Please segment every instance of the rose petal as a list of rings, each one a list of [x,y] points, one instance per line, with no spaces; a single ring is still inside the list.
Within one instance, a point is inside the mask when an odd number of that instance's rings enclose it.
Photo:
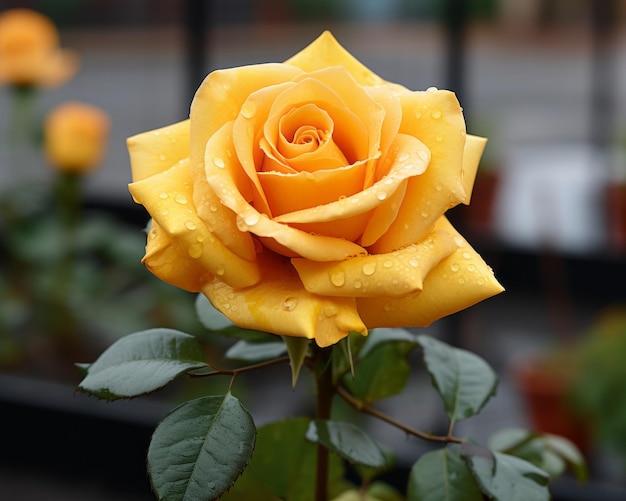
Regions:
[[[470,204],[471,196],[480,160],[487,142],[486,138],[467,134],[464,151],[463,166],[463,183],[466,196],[463,202],[466,206]]]
[[[127,139],[127,145],[129,152],[133,181],[138,181],[167,170],[177,162],[189,157],[189,119],[162,128],[138,134]]]
[[[190,259],[186,248],[167,235],[156,222],[152,220],[147,242],[145,255],[142,260],[148,270],[160,279],[167,283],[191,292],[199,292],[205,283],[210,282],[214,277],[196,260]]]
[[[263,214],[250,204],[242,194],[242,168],[234,154],[224,154],[233,148],[232,134],[233,124],[229,123],[212,136],[211,140],[207,144],[206,155],[206,178],[214,193],[219,194],[219,199],[223,205],[236,214],[238,227],[241,232],[251,232],[261,237],[274,239],[280,246],[290,250],[295,255],[322,261],[342,260],[349,256],[366,254],[366,250],[352,242],[337,238],[309,234],[305,232],[274,221]],[[216,166],[215,155],[219,155],[220,161]]]
[[[259,272],[255,262],[248,261],[238,256],[229,249],[212,234],[197,215],[192,199],[191,187],[192,183],[189,177],[188,161],[181,161],[171,168],[161,173],[131,184],[129,188],[136,201],[144,206],[163,230],[179,247],[177,254],[182,254],[181,250],[186,250],[185,260],[194,260],[209,273],[216,275],[234,288],[246,287],[257,282],[259,278]]]
[[[360,239],[360,244],[364,247],[369,247],[381,237],[388,229],[397,216],[402,203],[406,194],[408,183],[408,178],[398,185],[398,188],[377,207],[371,213]]]
[[[378,206],[386,199],[391,196],[403,181],[411,177],[423,175],[429,164],[430,157],[429,152],[421,142],[414,137],[403,134],[398,134],[386,157],[378,162],[385,166],[381,169],[387,174],[379,181],[365,190],[327,204],[319,205],[306,209],[283,214],[274,219],[279,222],[298,223],[310,223],[343,219],[366,212]]]
[[[465,241],[444,217],[437,222],[437,227],[453,235],[459,247],[454,253],[439,263],[426,277],[422,291],[402,298],[356,298],[359,312],[369,329],[380,327],[424,327],[443,317],[459,311],[497,294],[504,290],[494,276],[492,271],[473,248]]]
[[[344,48],[338,42],[329,31],[324,31],[319,37],[308,46],[285,62],[287,64],[295,66],[307,72],[311,72],[320,69],[337,66],[344,67],[349,71],[353,78],[361,85],[377,85],[385,82],[381,78],[366,67],[361,63]]]
[[[387,254],[358,257],[337,263],[326,263],[314,262],[303,259],[292,259],[292,263],[296,269],[306,289],[314,294],[345,297],[402,297],[422,290],[424,279],[439,262],[453,253],[457,247],[453,236],[443,230],[434,230],[421,242]]]
[[[371,253],[383,253],[404,247],[423,238],[445,211],[463,201],[465,197],[463,186],[463,151],[466,137],[464,119],[458,102],[454,94],[448,91],[402,92],[398,89],[403,111],[403,116],[400,132],[412,135],[420,139],[430,149],[431,157],[429,168],[422,176],[414,177],[409,181],[406,196],[397,216],[387,232],[372,246]]]
[[[197,91],[191,105],[190,115],[192,135],[191,140],[191,161],[193,170],[204,171],[203,164],[206,143],[211,136],[227,122],[235,119],[242,110],[242,106],[250,94],[260,89],[289,81],[301,72],[293,66],[283,64],[269,63],[267,64],[252,65],[214,71],[207,76]]]
[[[355,298],[330,298],[311,294],[304,289],[296,273],[286,260],[269,253],[264,253],[259,256],[263,277],[257,285],[235,292],[232,288],[218,280],[206,284],[202,291],[216,308],[238,326],[275,333],[275,334],[315,339],[319,346],[324,347],[334,344],[353,331],[366,335],[367,330],[356,312]]]

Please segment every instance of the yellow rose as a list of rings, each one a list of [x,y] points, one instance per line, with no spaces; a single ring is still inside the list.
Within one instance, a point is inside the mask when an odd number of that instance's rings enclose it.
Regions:
[[[356,60],[326,31],[308,47],[282,64],[262,64],[215,71],[200,85],[191,107],[190,120],[128,138],[133,180],[129,188],[136,202],[144,205],[153,217],[144,262],[162,280],[191,291],[202,291],[214,305],[238,326],[315,340],[322,347],[336,343],[352,330],[366,335],[369,328],[423,326],[502,291],[488,266],[443,216],[447,209],[468,200],[485,139],[467,135],[461,109],[453,93],[433,89],[417,93],[383,80]]]
[[[56,86],[62,84],[74,75],[77,69],[77,57],[73,52],[59,49],[59,36],[56,28],[49,18],[35,11],[28,9],[11,9],[0,14],[0,83],[10,84],[20,86]]]
[[[110,121],[108,115],[98,107],[78,102],[67,102],[52,110],[46,117],[44,123],[44,149],[46,157],[52,166],[61,171],[84,172],[91,170],[100,164],[104,156],[110,127]]]

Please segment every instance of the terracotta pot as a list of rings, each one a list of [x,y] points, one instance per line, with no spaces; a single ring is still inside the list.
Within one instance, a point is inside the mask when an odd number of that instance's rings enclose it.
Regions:
[[[572,408],[569,399],[572,375],[570,371],[549,367],[537,360],[527,360],[516,365],[514,369],[514,378],[525,404],[532,429],[538,432],[559,435],[571,440],[586,456],[589,452],[591,447],[591,437],[590,424]]]
[[[606,190],[606,198],[607,222],[609,237],[609,242],[612,249],[617,252],[626,252],[626,184],[609,184]]]

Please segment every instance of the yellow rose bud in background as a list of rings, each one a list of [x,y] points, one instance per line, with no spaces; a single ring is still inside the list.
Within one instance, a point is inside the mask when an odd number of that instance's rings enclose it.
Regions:
[[[0,13],[0,84],[9,84],[19,86],[57,86],[63,84],[76,73],[78,65],[76,53],[59,49],[59,35],[57,29],[49,18],[35,11],[28,9],[12,9]]]
[[[52,166],[61,171],[82,172],[90,171],[101,163],[105,155],[110,126],[109,116],[100,108],[87,104],[76,102],[68,102],[57,107],[46,116],[44,123],[44,149],[46,157]]]
[[[364,334],[376,327],[423,326],[503,291],[490,269],[443,215],[456,204],[469,202],[473,181],[486,140],[466,134],[463,114],[454,93],[435,89],[415,92],[383,80],[360,63],[327,32],[285,63],[251,65],[213,72],[203,81],[193,101],[189,120],[128,139],[133,179],[130,189],[135,200],[145,206],[153,218],[144,263],[158,278],[185,289],[204,292],[214,306],[241,327],[313,339],[321,346],[330,346],[354,331]]]

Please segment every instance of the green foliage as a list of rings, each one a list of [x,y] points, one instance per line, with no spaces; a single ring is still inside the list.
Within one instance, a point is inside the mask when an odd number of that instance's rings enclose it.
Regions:
[[[287,501],[313,501],[315,480],[316,446],[304,438],[310,422],[308,418],[292,418],[259,427],[255,453],[249,466],[233,489],[222,497],[222,501],[247,501],[252,499],[260,501],[273,501],[279,499]],[[337,456],[331,454],[329,474],[329,495],[334,496],[343,490],[344,467]]]
[[[306,433],[306,438],[312,442],[321,444],[351,463],[377,468],[383,468],[386,464],[386,458],[381,449],[362,429],[351,423],[317,419],[311,422]]]
[[[87,375],[77,388],[109,401],[116,399],[134,397],[154,391],[162,387],[184,372],[195,369],[208,367],[199,344],[193,336],[170,329],[151,329],[129,335],[119,340],[112,345],[92,364],[87,369]]]
[[[407,494],[407,501],[481,501],[484,497],[463,457],[458,446],[450,446],[441,449],[425,453],[420,458],[413,466],[410,473]]]
[[[417,338],[424,350],[424,360],[435,387],[443,399],[445,411],[452,422],[470,417],[478,413],[495,392],[497,384],[497,377],[493,370],[478,356],[468,351],[452,347],[442,342],[423,335]]]
[[[495,373],[480,357],[424,335],[416,336],[405,330],[377,329],[366,338],[354,334],[331,350],[320,350],[307,339],[287,338],[260,333],[250,336],[246,333],[226,351],[226,357],[244,365],[223,371],[209,367],[198,339],[175,330],[155,329],[132,334],[116,342],[93,363],[80,365],[85,376],[78,389],[106,399],[133,397],[153,391],[185,373],[197,376],[230,375],[232,387],[236,375],[286,361],[291,363],[293,385],[303,367],[333,369],[332,390],[357,409],[385,420],[417,436],[438,442],[442,447],[418,456],[409,475],[406,501],[469,501],[482,499],[540,501],[549,498],[548,481],[570,468],[582,482],[587,476],[582,454],[568,441],[553,435],[540,435],[513,428],[493,435],[487,448],[453,435],[455,422],[476,415],[494,394],[497,381]],[[337,500],[400,501],[400,494],[375,478],[390,468],[393,456],[372,440],[364,429],[346,420],[295,418],[264,425],[256,435],[253,419],[229,390],[225,395],[207,396],[181,404],[158,425],[148,452],[148,471],[159,499],[172,500],[193,499],[314,501],[317,450],[329,450],[328,498]],[[371,407],[375,401],[403,392],[412,370],[408,356],[419,344],[434,389],[440,396],[450,421],[446,437],[411,430]],[[224,328],[224,323],[211,316],[209,302],[199,298],[196,303],[207,325]],[[361,477],[362,485],[356,488],[345,481],[344,461]],[[233,331],[213,330],[217,333],[237,338]]]
[[[224,492],[231,488],[250,460],[255,444],[256,430],[251,416],[236,397],[230,394],[206,397],[187,402],[174,409],[158,426],[152,438],[148,453],[148,469],[153,487],[161,501],[173,501],[193,499],[212,500],[219,499]]]

